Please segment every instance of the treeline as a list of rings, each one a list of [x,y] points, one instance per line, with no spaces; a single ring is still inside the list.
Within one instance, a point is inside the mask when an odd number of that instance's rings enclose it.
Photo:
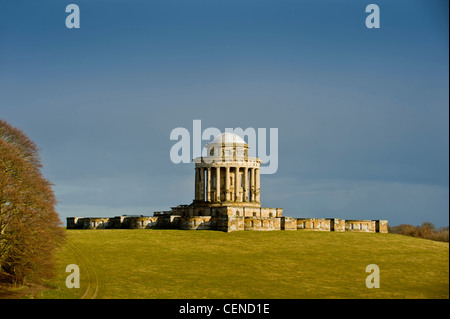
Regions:
[[[5,121],[0,119],[0,283],[7,283],[24,284],[28,282],[35,282],[52,275],[54,267],[53,256],[55,249],[64,240],[64,233],[60,219],[55,209],[56,199],[53,192],[51,183],[41,175],[41,164],[37,146],[20,129],[13,127]]]
[[[401,224],[397,226],[388,227],[389,233],[393,233],[415,237],[427,239],[438,241],[449,242],[449,227],[444,227],[436,228],[434,224],[430,222],[425,222],[420,226],[415,226],[408,224]]]

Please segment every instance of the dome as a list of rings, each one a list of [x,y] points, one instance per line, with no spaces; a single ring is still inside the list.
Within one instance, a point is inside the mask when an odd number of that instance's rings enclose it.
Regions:
[[[247,144],[241,137],[233,133],[227,132],[219,134],[207,145],[215,145],[220,144],[218,145],[226,144],[239,145],[246,146]]]

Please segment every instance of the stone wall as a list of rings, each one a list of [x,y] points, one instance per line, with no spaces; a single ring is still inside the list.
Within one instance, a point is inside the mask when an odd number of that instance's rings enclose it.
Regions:
[[[67,217],[67,229],[139,229],[162,228],[179,228],[179,216],[161,215],[159,216],[126,216],[104,217]]]
[[[76,218],[78,217],[70,217],[68,218],[67,219],[67,228],[70,229],[103,229],[113,227],[113,224],[114,218],[102,217]]]
[[[180,227],[181,229],[190,230],[215,230],[217,227],[217,223],[215,219],[210,216],[191,216],[193,217],[180,218]]]
[[[229,216],[244,217],[248,217],[269,218],[282,217],[282,209],[278,208],[270,208],[255,206],[237,206],[239,207],[233,206],[222,206],[218,207],[211,207],[212,214],[214,210],[226,209],[226,214]]]
[[[330,218],[330,229],[331,231],[344,232],[345,230],[345,220],[336,218],[332,218],[331,220]]]
[[[297,220],[296,218],[286,217],[281,217],[281,230],[297,230]]]
[[[252,217],[245,217],[244,220],[244,230],[270,231],[271,230],[280,230],[281,228],[281,218],[260,217],[256,217],[250,216]]]
[[[345,231],[360,232],[376,232],[387,233],[387,220],[346,220],[334,218],[297,218],[297,229],[300,230],[327,231],[334,231],[341,232]]]
[[[302,230],[324,231],[330,231],[331,229],[331,219],[325,218],[297,218],[297,229]]]
[[[388,233],[388,221],[386,220],[375,220],[376,226],[375,224],[376,229],[376,232],[384,233]]]
[[[346,220],[334,218],[302,218],[280,217],[268,217],[275,213],[274,209],[269,208],[261,211],[254,216],[253,212],[250,214],[240,207],[220,207],[213,207],[207,208],[211,215],[192,215],[196,213],[206,213],[206,208],[199,210],[189,207],[176,207],[173,212],[161,212],[155,213],[155,216],[145,216],[141,215],[133,216],[97,217],[67,217],[67,229],[117,229],[121,228],[130,229],[174,229],[197,230],[217,230],[226,232],[244,230],[266,231],[275,230],[299,230],[322,231],[334,231],[341,232],[345,231],[358,232],[373,232],[388,233],[388,224],[387,220]],[[239,208],[243,213],[238,212]]]
[[[245,230],[244,221],[244,217],[242,216],[235,216],[229,215],[222,219],[222,223],[219,224],[218,230],[221,230],[227,232],[236,231],[240,231]]]
[[[346,220],[345,223],[345,231],[360,232],[375,232],[376,230],[376,222],[373,220]]]

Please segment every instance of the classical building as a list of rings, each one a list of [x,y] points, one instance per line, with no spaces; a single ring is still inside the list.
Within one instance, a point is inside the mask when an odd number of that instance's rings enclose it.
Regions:
[[[230,133],[222,133],[215,137],[206,147],[207,156],[194,159],[195,166],[194,201],[189,205],[182,205],[172,208],[171,215],[181,217],[181,229],[214,229],[226,231],[255,229],[262,230],[272,230],[282,228],[285,220],[282,216],[282,208],[275,208],[261,207],[260,196],[260,168],[261,160],[254,157],[249,157],[249,146],[240,136]]]
[[[284,217],[282,208],[261,207],[260,165],[262,161],[254,157],[249,157],[249,146],[242,138],[235,134],[226,132],[218,135],[206,146],[207,156],[193,159],[195,166],[194,199],[191,204],[172,207],[170,211],[154,212],[153,216],[134,215],[130,216],[118,216],[110,218],[98,217],[81,218],[73,217],[67,218],[67,228],[71,229],[78,228],[168,228],[218,230],[227,232],[241,230],[305,230],[387,232],[387,220],[369,220],[347,221],[335,218],[328,218],[320,219]]]

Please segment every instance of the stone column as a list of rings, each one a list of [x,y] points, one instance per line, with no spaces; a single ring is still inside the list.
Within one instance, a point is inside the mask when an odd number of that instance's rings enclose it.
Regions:
[[[248,167],[244,167],[244,197],[243,201],[246,202],[248,202]]]
[[[216,167],[216,201],[221,201],[220,194],[220,166]]]
[[[195,195],[194,199],[197,200],[199,199],[199,168],[196,167],[195,170],[195,184],[194,182],[195,186]]]
[[[205,201],[205,176],[204,171],[206,170],[202,167],[201,169],[200,167],[200,199],[201,201]]]
[[[256,180],[255,185],[256,183],[256,189],[255,193],[256,199],[255,197],[256,202],[260,202],[260,170],[259,168],[255,170],[255,176]]]
[[[230,167],[228,166],[226,167],[225,184],[225,190],[226,194],[225,199],[226,201],[230,201]]]
[[[207,169],[207,195],[206,199],[209,203],[211,200],[211,169],[209,166]]]
[[[239,169],[241,168],[237,167],[235,169],[235,201],[240,201],[239,198],[240,191],[240,187],[241,181],[239,171]]]
[[[251,198],[251,202],[254,202],[255,200],[255,168],[251,168],[251,181],[250,186]]]

